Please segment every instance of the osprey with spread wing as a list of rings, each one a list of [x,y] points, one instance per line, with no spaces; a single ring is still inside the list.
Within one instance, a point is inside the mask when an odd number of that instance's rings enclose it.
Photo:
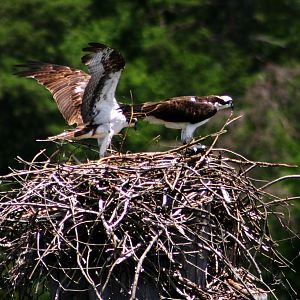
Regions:
[[[48,138],[52,140],[59,139],[66,140],[92,138],[98,139],[100,157],[104,155],[114,135],[119,133],[125,127],[134,126],[137,119],[143,119],[149,123],[160,124],[172,129],[181,129],[181,138],[183,143],[191,142],[195,129],[204,124],[221,109],[233,107],[233,101],[231,97],[227,96],[185,96],[169,98],[163,101],[142,103],[133,105],[125,104],[118,104],[115,98],[115,91],[122,71],[125,65],[124,59],[118,51],[99,43],[89,43],[89,46],[82,49],[91,53],[82,56],[82,61],[88,68],[90,74],[70,67],[38,62],[16,65],[24,70],[15,73],[20,76],[33,78],[46,87],[52,94],[60,111],[69,125],[77,124],[76,128]]]
[[[32,62],[25,64],[21,64],[16,66],[24,69],[16,73],[20,76],[33,78],[46,87],[51,93],[60,111],[69,125],[77,124],[76,128],[70,130],[49,138],[53,140],[58,139],[62,139],[66,140],[75,139],[95,138],[98,139],[100,157],[104,155],[114,135],[119,133],[123,128],[134,125],[122,112],[115,98],[115,91],[122,71],[125,65],[124,57],[116,50],[99,43],[89,43],[89,46],[83,49],[83,51],[91,52],[82,57],[82,62],[88,67],[89,75],[82,71],[70,67],[52,64],[36,62]]]

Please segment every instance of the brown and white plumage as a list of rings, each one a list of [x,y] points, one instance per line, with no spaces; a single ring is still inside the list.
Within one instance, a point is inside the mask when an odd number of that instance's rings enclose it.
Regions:
[[[116,50],[99,43],[89,43],[89,47],[83,48],[83,51],[90,52],[82,57],[82,61],[88,68],[90,75],[84,72],[70,67],[38,62],[30,62],[26,64],[17,65],[18,68],[24,68],[15,74],[20,76],[33,78],[46,87],[51,93],[61,113],[69,125],[77,124],[77,127],[49,139],[72,139],[97,138],[100,149],[100,156],[104,155],[111,141],[113,135],[117,134],[125,127],[130,126],[129,122],[120,109],[115,97],[115,91],[122,71],[125,65],[125,62],[121,54]]]
[[[82,49],[89,53],[82,57],[82,61],[88,68],[89,74],[70,67],[46,63],[32,62],[16,66],[23,69],[16,73],[20,76],[33,78],[46,87],[51,93],[60,111],[70,126],[77,123],[77,127],[50,138],[51,139],[73,139],[98,138],[100,156],[104,156],[114,134],[118,134],[124,127],[135,125],[129,121],[140,118],[155,124],[161,124],[169,128],[181,129],[181,138],[184,143],[190,142],[196,129],[205,123],[221,109],[233,106],[233,100],[228,96],[185,96],[169,98],[163,101],[142,103],[136,105],[118,104],[115,98],[115,91],[122,71],[125,65],[124,59],[118,51],[99,43],[89,43],[88,47]]]
[[[84,72],[70,67],[40,62],[28,62],[30,63],[16,65],[17,67],[26,69],[15,73],[19,76],[37,79],[38,83],[45,86],[49,90],[57,104],[59,110],[69,125],[77,124],[78,125],[83,125],[83,121],[81,115],[81,107],[84,90],[91,76]]]
[[[129,105],[121,105],[121,108],[124,114],[128,117],[133,113],[132,117],[137,118],[141,118],[150,123],[163,125],[168,128],[181,129],[181,139],[183,143],[188,143],[192,140],[194,132],[198,127],[204,124],[220,110],[229,107],[233,107],[233,101],[231,97],[227,96],[220,96],[212,95],[210,96],[187,96],[175,97],[156,102],[148,102],[141,104],[135,105],[132,107]]]

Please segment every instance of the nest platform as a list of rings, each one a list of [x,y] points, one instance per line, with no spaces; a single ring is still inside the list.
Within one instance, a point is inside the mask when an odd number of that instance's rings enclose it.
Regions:
[[[38,298],[47,288],[51,299],[78,299],[75,295],[80,295],[81,299],[264,299],[273,292],[265,278],[269,263],[286,266],[286,262],[277,251],[277,246],[268,232],[268,218],[278,198],[265,191],[266,185],[258,187],[249,174],[253,168],[269,166],[265,163],[253,162],[225,149],[211,148],[201,153],[193,154],[183,149],[161,153],[142,153],[123,155],[113,155],[100,160],[82,164],[68,163],[53,163],[47,158],[41,161],[23,162],[24,168],[1,178],[3,182],[9,184],[9,189],[0,194],[0,242],[1,254],[0,267],[1,287],[6,289],[9,295],[19,294],[27,297]]]

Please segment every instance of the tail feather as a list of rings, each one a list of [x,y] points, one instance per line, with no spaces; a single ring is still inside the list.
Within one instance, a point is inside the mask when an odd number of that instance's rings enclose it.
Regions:
[[[76,140],[80,139],[87,138],[91,137],[91,129],[86,127],[82,128],[79,127],[77,128],[66,131],[54,136],[48,137],[48,140]]]
[[[71,131],[66,131],[54,136],[48,137],[48,140],[70,140],[74,139],[74,132],[73,130]]]

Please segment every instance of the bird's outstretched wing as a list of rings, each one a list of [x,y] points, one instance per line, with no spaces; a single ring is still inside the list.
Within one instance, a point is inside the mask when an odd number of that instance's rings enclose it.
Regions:
[[[98,114],[101,109],[102,103],[103,105],[105,101],[107,106],[113,107],[116,103],[114,96],[121,72],[125,65],[125,62],[123,57],[118,51],[100,43],[89,43],[89,47],[83,48],[83,51],[91,52],[82,57],[82,61],[88,68],[91,77],[85,90],[81,110],[82,118],[85,124],[91,123]]]
[[[57,104],[59,110],[70,126],[71,124],[83,125],[81,114],[81,107],[83,94],[91,76],[82,71],[65,66],[39,62],[30,62],[28,63],[16,65],[16,67],[24,69],[15,73],[17,76],[28,77],[36,79],[38,83],[45,86],[51,93]]]

